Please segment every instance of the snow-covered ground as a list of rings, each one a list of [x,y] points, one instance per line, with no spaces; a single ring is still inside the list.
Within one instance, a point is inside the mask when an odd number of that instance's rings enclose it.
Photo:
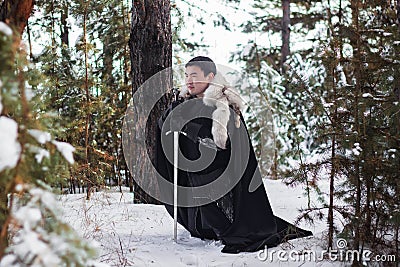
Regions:
[[[173,233],[173,220],[162,206],[132,203],[132,194],[128,192],[120,193],[110,191],[95,193],[90,201],[85,201],[85,194],[65,195],[60,197],[65,220],[71,224],[83,237],[96,240],[100,247],[100,254],[99,261],[115,266],[341,266],[340,261],[313,261],[299,259],[295,260],[297,254],[301,254],[305,250],[310,250],[321,253],[323,243],[322,237],[326,232],[326,222],[322,221],[314,225],[300,224],[300,227],[313,231],[314,236],[295,240],[282,244],[278,247],[269,249],[268,253],[275,251],[273,263],[270,261],[271,257],[264,261],[260,260],[266,255],[256,252],[252,253],[226,254],[220,252],[223,246],[220,242],[192,238],[186,230],[179,226],[178,231],[178,242],[174,243],[172,239]],[[293,223],[299,214],[298,209],[307,205],[307,199],[302,188],[289,188],[280,181],[265,180],[264,183],[275,214]],[[279,260],[277,254],[281,250],[286,251]],[[327,183],[323,181],[322,187],[327,189]]]

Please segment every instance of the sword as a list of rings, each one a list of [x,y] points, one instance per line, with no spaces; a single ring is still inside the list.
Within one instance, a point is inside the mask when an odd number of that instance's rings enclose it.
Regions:
[[[177,209],[178,193],[177,189],[178,185],[178,166],[179,138],[179,134],[181,134],[188,135],[184,132],[180,131],[173,131],[173,143],[174,149],[173,148],[174,158],[174,163],[173,161],[174,171],[173,173],[174,177],[174,184],[173,195],[174,193],[173,200],[173,208],[174,222],[174,226],[173,239],[176,244],[177,242]],[[175,101],[177,101],[179,96],[179,89],[177,88],[173,88],[173,92],[175,99]],[[168,131],[165,135],[169,135],[172,131]]]

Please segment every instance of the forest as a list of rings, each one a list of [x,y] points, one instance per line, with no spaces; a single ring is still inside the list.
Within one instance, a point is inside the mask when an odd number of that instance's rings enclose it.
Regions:
[[[50,199],[56,194],[84,194],[88,202],[96,192],[109,188],[126,189],[133,193],[135,204],[161,204],[137,185],[135,177],[151,176],[149,157],[154,159],[154,135],[157,119],[172,97],[169,91],[159,102],[149,118],[137,117],[129,141],[146,140],[147,146],[134,148],[137,153],[127,157],[123,142],[123,125],[127,109],[136,93],[146,80],[161,71],[184,63],[192,57],[200,54],[227,59],[221,63],[235,66],[241,79],[247,79],[252,84],[239,87],[240,92],[248,101],[246,123],[265,179],[281,180],[289,187],[303,186],[308,205],[300,210],[297,222],[326,222],[327,230],[323,237],[326,248],[332,248],[339,237],[347,240],[349,248],[360,251],[368,248],[374,253],[392,254],[400,257],[400,0],[281,0],[261,1],[225,0],[197,2],[188,0],[134,0],[130,1],[92,0],[0,0],[0,259],[13,258],[13,266],[29,266],[35,261],[35,256],[27,256],[14,245],[25,234],[36,232],[48,243],[56,235],[65,244],[74,248],[70,254],[57,254],[64,266],[87,266],[95,253],[89,244],[61,219]],[[211,33],[217,31],[236,36],[237,43],[227,45]],[[321,181],[327,181],[330,190],[324,193],[319,186]],[[137,114],[144,103],[134,102],[133,113]],[[352,266],[363,266],[362,260],[353,259]],[[219,50],[211,46],[218,41]],[[205,9],[216,4],[219,8]],[[314,200],[310,194],[318,194]],[[142,129],[150,135],[144,136]]]

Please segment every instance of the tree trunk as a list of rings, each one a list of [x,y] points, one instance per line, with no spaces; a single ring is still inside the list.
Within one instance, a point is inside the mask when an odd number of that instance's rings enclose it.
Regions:
[[[32,12],[34,4],[34,0],[4,0],[0,8],[0,20],[6,23],[12,27],[16,27],[14,29],[22,35],[23,32],[27,23],[27,21]]]
[[[8,216],[9,212],[8,205],[8,197],[7,186],[1,182],[0,187],[0,259],[1,259],[7,246],[8,246],[8,241],[7,237],[8,225],[6,224],[6,220]],[[4,237],[2,233],[6,233],[4,235]]]
[[[89,200],[91,196],[91,192],[93,191],[92,186],[94,186],[93,175],[91,169],[90,150],[91,114],[90,106],[92,101],[90,100],[91,96],[89,85],[89,67],[88,54],[87,31],[87,26],[88,8],[89,2],[86,2],[84,7],[83,22],[83,36],[85,48],[84,52],[85,60],[85,99],[87,110],[86,109],[85,126],[85,161],[86,165],[87,193],[86,199]]]
[[[172,45],[170,15],[170,0],[155,0],[151,1],[133,0],[131,32],[129,41],[132,75],[132,94],[134,94],[143,83],[156,73],[172,65]],[[146,154],[148,153],[151,160],[155,159],[155,152],[156,120],[159,116],[161,112],[161,106],[167,103],[161,100],[148,119],[140,116],[140,107],[147,99],[141,99],[133,108],[133,113],[135,117],[132,132],[130,147],[135,146],[132,151],[126,159],[128,165],[134,180],[134,192],[135,202],[148,203],[159,203],[154,198],[150,196],[139,187],[137,183],[138,179],[145,179],[145,182],[158,189],[151,162],[148,162]],[[166,89],[170,83],[170,77],[165,77],[164,81],[160,81]],[[146,140],[147,147],[136,146],[138,140]],[[148,130],[146,135],[143,129]]]
[[[355,88],[354,97],[354,127],[358,134],[356,141],[359,142],[359,136],[361,132],[360,128],[359,115],[359,98],[361,94],[361,71],[360,67],[361,61],[360,47],[359,30],[359,0],[352,0],[350,5],[352,13],[352,26],[355,33],[353,38],[350,38],[350,43],[353,49],[354,53],[353,57],[354,71]],[[364,225],[362,218],[362,183],[360,171],[360,161],[356,158],[354,162],[355,176],[354,178],[356,182],[356,191],[355,214],[354,213],[355,218],[354,222],[355,228],[353,250],[359,250],[363,242],[363,238],[362,234]],[[361,262],[356,259],[354,259],[351,266],[361,266]]]
[[[397,17],[399,32],[400,30],[400,0],[397,0]]]
[[[68,3],[66,2],[65,1],[62,9],[61,12],[61,41],[64,46],[69,47],[69,29],[67,20],[69,11],[68,8]]]
[[[328,247],[333,249],[334,225],[334,195],[335,189],[334,184],[337,171],[337,159],[336,161],[337,155],[336,148],[337,144],[336,139],[336,133],[338,126],[338,120],[337,122],[338,114],[338,107],[335,103],[335,108],[332,120],[332,129],[333,129],[331,153],[331,166],[330,175],[329,182],[330,180],[329,187],[329,203],[327,223],[328,223]],[[335,66],[332,66],[330,71],[332,72],[331,76],[332,76],[333,95],[333,99],[337,99],[337,89],[334,78],[335,76]]]
[[[283,12],[282,25],[282,41],[281,56],[280,65],[281,73],[283,74],[285,73],[284,64],[288,57],[290,53],[290,28],[289,30],[290,24],[290,0],[282,0],[282,8]]]

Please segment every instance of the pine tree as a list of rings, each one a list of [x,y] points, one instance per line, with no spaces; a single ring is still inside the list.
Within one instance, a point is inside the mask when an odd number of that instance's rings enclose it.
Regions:
[[[288,184],[304,183],[308,192],[313,189],[319,194],[318,180],[327,173],[330,180],[329,198],[320,193],[319,204],[309,201],[308,207],[304,209],[303,217],[311,220],[326,218],[328,223],[328,247],[334,247],[334,239],[337,234],[346,238],[354,249],[368,248],[376,252],[380,249],[398,254],[399,234],[397,194],[398,190],[399,112],[398,101],[399,97],[398,68],[398,13],[393,5],[388,2],[374,1],[363,2],[359,1],[304,1],[298,5],[310,11],[305,17],[310,18],[308,23],[302,20],[301,12],[293,12],[291,18],[291,35],[298,36],[318,23],[320,30],[315,39],[312,48],[300,51],[292,50],[292,55],[287,59],[283,95],[288,104],[284,112],[290,116],[279,116],[285,118],[286,132],[280,136],[288,146],[286,158],[295,160],[286,173]],[[279,71],[279,49],[271,45],[263,49],[258,40],[257,47],[258,54],[245,58],[251,66],[257,66],[256,55]],[[266,18],[260,16],[258,20],[265,23],[248,22],[244,29],[251,31],[261,28],[273,31],[280,31],[280,19]],[[334,222],[337,216],[342,216],[347,224],[340,234]],[[303,22],[303,30],[296,27],[297,22]],[[390,238],[384,238],[384,233],[392,233]],[[270,3],[260,4],[259,7],[266,8]],[[290,10],[296,10],[294,1]],[[321,20],[325,15],[327,19],[322,24]],[[324,7],[324,15],[319,7]],[[271,107],[275,105],[273,97]]]
[[[399,48],[395,40],[399,39],[399,32],[395,25],[397,18],[395,10],[389,3],[374,1],[361,4],[357,1],[350,1],[352,16],[350,25],[341,25],[344,29],[339,35],[344,46],[349,45],[352,52],[351,56],[344,56],[345,62],[344,74],[350,86],[345,86],[349,96],[347,105],[349,112],[348,119],[349,123],[343,124],[345,131],[349,133],[341,141],[343,148],[353,153],[346,153],[341,160],[350,178],[344,183],[341,194],[348,203],[354,207],[354,211],[345,216],[350,221],[343,233],[355,239],[353,245],[354,249],[370,248],[377,252],[385,251],[398,254],[398,233],[399,225],[396,219],[399,200],[393,193],[398,191],[398,164],[399,132],[398,115],[399,111],[398,102],[398,97],[395,92],[397,86],[395,80],[398,76],[399,67],[396,62],[399,52]],[[393,232],[392,238],[384,238],[384,232]],[[344,194],[350,190],[354,195]]]
[[[309,124],[315,133],[313,139],[317,146],[312,149],[321,155],[315,163],[301,164],[296,172],[292,173],[293,181],[304,181],[308,184],[316,184],[318,177],[324,170],[329,169],[330,189],[328,202],[321,197],[322,209],[328,210],[328,246],[332,248],[335,234],[350,240],[353,249],[361,250],[366,247],[376,252],[398,253],[398,222],[396,218],[398,207],[393,201],[399,201],[392,193],[398,191],[398,170],[398,123],[398,98],[395,93],[398,66],[395,62],[398,54],[396,42],[399,33],[395,27],[396,15],[392,6],[379,2],[370,2],[362,4],[358,1],[350,1],[334,8],[328,7],[328,39],[322,40],[321,50],[314,53],[321,55],[323,70],[320,90],[311,89],[307,83],[299,83],[315,108],[310,109],[324,117],[316,124]],[[325,215],[318,206],[310,206],[305,211],[304,216],[309,219],[313,212],[320,219]],[[343,217],[347,224],[342,232],[338,233],[334,221],[339,214]],[[382,236],[389,231],[393,233],[392,238],[386,239]],[[318,78],[315,74],[308,77],[308,81]],[[312,59],[319,59],[313,54]],[[345,205],[339,204],[343,200]],[[355,261],[355,265],[362,263]]]
[[[308,81],[309,73],[322,74],[321,62],[313,58],[309,50],[298,46],[298,44],[310,42],[307,35],[310,31],[316,33],[316,25],[324,18],[319,8],[321,5],[320,1],[307,2],[303,1],[273,1],[267,2],[255,1],[254,7],[257,11],[254,20],[246,22],[243,26],[243,31],[248,33],[259,32],[264,34],[242,47],[232,59],[246,62],[246,72],[258,77],[257,79],[266,85],[271,78],[271,71],[262,71],[263,68],[267,69],[272,67],[275,71],[285,75],[274,74],[276,83],[273,87],[261,86],[267,98],[258,109],[254,110],[258,121],[261,116],[257,116],[261,110],[269,109],[273,117],[273,133],[271,137],[273,145],[269,145],[264,151],[275,150],[272,164],[261,159],[261,165],[272,166],[270,173],[275,178],[284,176],[286,171],[293,172],[291,163],[299,160],[305,161],[312,156],[312,150],[319,145],[313,142],[312,133],[314,125],[324,120],[315,113],[316,107],[308,96],[313,95],[314,88],[320,90],[321,79],[316,75]],[[249,132],[255,136],[258,130],[249,125]],[[289,32],[295,41],[289,42]],[[261,88],[255,82],[256,88]],[[260,73],[259,66],[263,66]]]
[[[59,184],[64,177],[68,176],[68,164],[73,164],[73,153],[74,149],[70,144],[58,141],[49,132],[42,122],[41,115],[34,108],[34,102],[39,101],[34,88],[40,84],[40,74],[27,61],[27,56],[25,52],[20,46],[20,38],[4,23],[0,21],[0,52],[2,63],[0,67],[0,126],[2,130],[0,161],[0,205],[1,209],[0,220],[1,229],[0,244],[0,266],[83,266],[94,266],[98,264],[90,259],[96,256],[94,248],[84,241],[65,223],[60,218],[54,196],[49,185]],[[58,246],[69,248],[61,251]]]
[[[60,125],[65,131],[60,138],[73,144],[77,149],[76,160],[79,164],[74,168],[69,181],[70,192],[77,192],[75,187],[87,186],[86,192],[90,198],[90,188],[97,188],[109,184],[122,186],[129,175],[123,156],[121,144],[121,136],[122,120],[131,94],[129,74],[130,65],[127,45],[129,18],[128,13],[129,3],[114,1],[101,3],[90,1],[52,2],[39,2],[37,8],[41,15],[31,22],[31,32],[33,41],[38,39],[43,40],[43,31],[47,31],[50,41],[46,43],[41,42],[44,50],[39,56],[35,56],[35,60],[43,71],[48,86],[42,92],[44,101],[40,108],[44,111],[51,111],[55,116],[49,119],[49,124]],[[75,32],[81,33],[75,42],[71,44],[70,35]]]

